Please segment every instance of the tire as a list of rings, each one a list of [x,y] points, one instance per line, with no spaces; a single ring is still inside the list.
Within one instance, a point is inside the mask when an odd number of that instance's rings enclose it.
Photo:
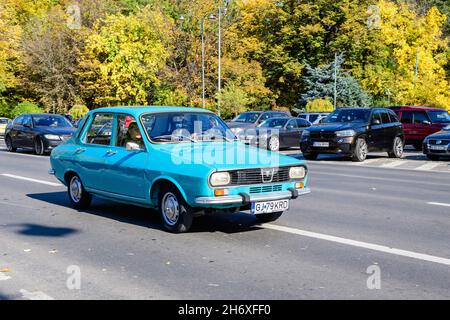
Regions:
[[[404,147],[402,139],[400,137],[396,137],[393,142],[392,150],[389,153],[388,151],[388,156],[391,158],[401,158],[403,155],[403,149]]]
[[[361,138],[358,138],[355,144],[355,149],[352,156],[352,161],[357,162],[362,162],[366,159],[368,151],[368,147],[366,142],[365,139]]]
[[[158,210],[162,221],[163,227],[170,232],[177,233],[183,233],[188,231],[192,225],[194,214],[193,208],[188,205],[176,187],[172,186],[164,187],[159,194]]]
[[[91,203],[92,199],[92,195],[85,190],[81,180],[78,175],[74,174],[70,178],[68,182],[68,194],[70,202],[72,207],[76,209],[85,209],[89,207]]]
[[[45,151],[44,149],[44,145],[42,139],[40,137],[36,137],[34,141],[34,151],[36,155],[44,155]]]
[[[263,214],[259,214],[255,215],[256,219],[259,221],[257,222],[264,223],[271,222],[277,220],[283,213],[283,211],[279,212],[276,212]]]
[[[268,142],[267,147],[270,151],[279,151],[280,147],[280,141],[278,136],[271,136]]]
[[[318,154],[316,153],[303,153],[303,157],[307,160],[316,160],[318,156]]]
[[[439,156],[435,155],[428,154],[426,155],[428,159],[433,161],[437,161],[439,160]]]
[[[6,135],[5,142],[8,152],[16,152],[17,148],[14,147],[13,144],[11,137],[8,135],[7,137]]]
[[[413,146],[416,151],[421,151],[423,150],[422,145],[422,143],[414,143]]]

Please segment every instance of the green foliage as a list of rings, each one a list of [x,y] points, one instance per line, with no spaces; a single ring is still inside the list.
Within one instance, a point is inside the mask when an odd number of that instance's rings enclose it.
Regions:
[[[43,111],[40,107],[33,103],[29,102],[18,103],[12,110],[10,115],[12,119],[23,114],[34,113],[42,113]]]
[[[327,99],[317,99],[309,100],[306,105],[306,112],[332,112],[334,108],[332,103],[329,99],[325,98]]]
[[[221,115],[225,118],[230,118],[234,116],[247,110],[248,106],[253,102],[251,97],[242,89],[230,82],[221,92],[220,96],[221,104]]]
[[[69,113],[73,118],[74,119],[79,119],[84,117],[89,111],[89,109],[84,105],[76,104],[78,105],[74,105],[69,111]]]

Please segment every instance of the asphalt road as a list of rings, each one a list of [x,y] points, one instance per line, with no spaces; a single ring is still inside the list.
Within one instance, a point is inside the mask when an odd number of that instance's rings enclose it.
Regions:
[[[154,211],[95,199],[91,210],[81,212],[71,209],[63,186],[47,174],[50,159],[23,153],[14,155],[0,149],[0,299],[385,299],[450,299],[450,179],[449,162],[441,161],[438,170],[418,155],[400,161],[418,161],[417,167],[385,166],[358,165],[337,159],[309,162],[311,194],[291,203],[291,209],[276,222],[266,225],[257,225],[253,216],[243,213],[232,215],[216,214],[197,219],[190,233],[176,235],[162,231]],[[67,283],[75,269],[81,272],[81,289],[69,289]],[[373,276],[379,275],[380,287],[373,289]],[[380,156],[374,156],[377,161],[392,162]],[[293,150],[292,156],[300,156]]]

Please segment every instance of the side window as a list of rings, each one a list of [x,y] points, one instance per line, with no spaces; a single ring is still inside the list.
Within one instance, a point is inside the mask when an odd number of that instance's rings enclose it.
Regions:
[[[300,114],[298,117],[303,119],[307,119],[307,115],[304,114]]]
[[[24,116],[22,116],[18,117],[14,122],[14,125],[21,126],[23,124]]]
[[[297,119],[296,122],[297,122],[297,126],[300,128],[303,128],[311,126],[309,125],[311,124],[307,121],[302,119]]]
[[[297,121],[295,120],[290,120],[287,125],[286,128],[289,129],[296,129],[297,127]]]
[[[119,115],[117,118],[117,133],[116,137],[117,137],[115,144],[116,146],[125,148],[127,143],[130,142],[138,144],[140,148],[144,148],[143,138],[135,118],[131,116],[127,115]]]
[[[413,113],[409,111],[403,111],[402,114],[401,119],[401,123],[406,124],[412,124],[413,122]]]
[[[392,123],[399,122],[398,118],[396,114],[396,113],[391,110],[388,110],[389,115]]]
[[[381,115],[382,123],[385,124],[389,124],[391,122],[390,119],[389,114],[385,111],[381,111]]]
[[[429,121],[429,120],[425,112],[414,112],[414,124],[421,124],[425,121]]]
[[[91,144],[106,145],[110,145],[112,131],[113,117],[111,114],[96,114],[89,128],[85,138],[85,143]]]
[[[374,124],[375,124],[376,120],[378,120],[380,125],[382,122],[381,116],[380,114],[381,112],[377,110],[373,112],[372,117],[371,123]]]
[[[315,114],[309,116],[309,121],[312,123],[317,119],[319,115]]]
[[[269,113],[264,113],[260,118],[260,122],[262,122],[266,120],[270,117],[271,117],[271,114]]]
[[[23,125],[26,126],[31,127],[32,125],[32,117],[30,116],[25,116],[23,121]]]

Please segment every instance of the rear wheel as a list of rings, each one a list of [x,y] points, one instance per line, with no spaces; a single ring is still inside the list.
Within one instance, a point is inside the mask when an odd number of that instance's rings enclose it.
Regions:
[[[74,175],[69,179],[68,188],[68,193],[70,202],[73,208],[78,209],[85,209],[89,207],[92,200],[92,195],[85,190],[82,182],[78,175]]]
[[[276,220],[281,216],[283,212],[282,211],[280,212],[276,212],[263,214],[259,214],[255,215],[258,221],[258,222],[262,223],[271,222]]]
[[[272,151],[278,151],[280,147],[280,143],[279,138],[278,136],[271,136],[268,143],[268,149]]]
[[[435,155],[428,154],[426,155],[429,160],[435,161],[439,160],[439,156]]]
[[[169,186],[160,191],[159,197],[159,211],[164,228],[169,231],[175,233],[180,233],[187,232],[190,228],[193,222],[194,212],[193,208],[188,205],[184,200],[179,191],[173,186]]]
[[[392,149],[388,154],[390,158],[401,158],[403,154],[403,142],[401,138],[400,137],[396,137],[393,142],[393,146]]]
[[[356,162],[362,162],[366,159],[368,152],[368,147],[366,142],[365,139],[361,138],[358,138],[355,145],[355,149],[352,158],[352,160]]]
[[[307,160],[316,160],[318,156],[318,154],[316,153],[303,153],[303,157]]]
[[[14,152],[18,149],[14,147],[13,144],[11,137],[8,135],[7,137],[6,135],[5,141],[7,149],[10,152]]]
[[[36,155],[43,155],[45,150],[44,149],[44,145],[42,139],[40,137],[36,137],[34,143],[34,150]]]

